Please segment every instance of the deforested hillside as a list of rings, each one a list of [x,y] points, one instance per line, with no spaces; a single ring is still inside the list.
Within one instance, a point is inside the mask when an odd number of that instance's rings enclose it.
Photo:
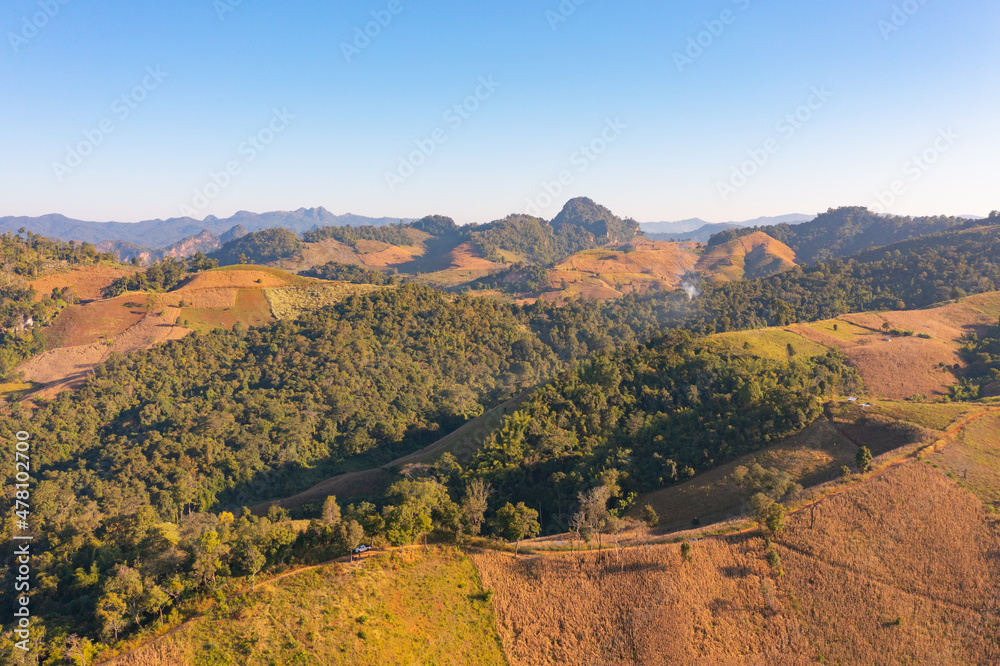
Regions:
[[[700,259],[695,269],[709,280],[716,281],[731,281],[764,277],[796,267],[796,256],[794,251],[783,243],[763,233],[758,231],[734,239],[725,243],[717,243],[709,245]]]
[[[768,544],[757,534],[696,540],[686,560],[680,544],[648,545],[591,553],[538,554],[514,558],[509,553],[474,552],[485,588],[493,590],[500,633],[512,664],[884,663],[992,663],[1000,659],[1000,610],[994,592],[1000,580],[993,562],[1000,540],[995,524],[978,500],[926,463],[910,462],[787,517],[785,529]]]

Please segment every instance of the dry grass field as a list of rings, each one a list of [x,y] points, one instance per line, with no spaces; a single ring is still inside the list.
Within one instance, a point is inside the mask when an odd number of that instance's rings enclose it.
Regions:
[[[988,293],[965,298],[961,301],[923,310],[852,314],[829,320],[777,328],[719,334],[711,337],[709,343],[716,349],[733,353],[745,353],[776,360],[787,360],[789,344],[796,355],[813,355],[835,349],[845,354],[863,378],[868,397],[895,400],[921,396],[932,399],[945,396],[964,365],[959,353],[964,337],[973,332],[981,332],[1000,318],[1000,293]],[[913,336],[899,336],[885,332],[884,323],[892,330],[913,331]]]
[[[808,339],[790,330],[778,328],[769,328],[760,330],[724,333],[713,335],[707,341],[708,346],[715,351],[739,355],[747,355],[779,361],[786,361],[790,358],[789,344],[795,355],[807,357],[828,353],[828,347]]]
[[[132,268],[103,265],[96,265],[67,270],[63,272],[55,273],[33,280],[29,284],[35,288],[39,298],[46,294],[51,293],[54,288],[72,287],[78,299],[82,301],[96,300],[101,298],[101,290],[111,284],[114,280],[134,272]]]
[[[795,253],[791,248],[761,232],[755,232],[746,236],[706,249],[699,260],[696,269],[711,281],[732,281],[762,277],[793,268],[796,264]]]
[[[794,251],[760,232],[711,248],[699,243],[654,241],[640,239],[617,246],[580,252],[564,260],[551,271],[541,298],[552,300],[579,297],[602,299],[616,298],[627,293],[644,293],[651,290],[672,290],[678,288],[687,274],[697,272],[710,281],[729,281],[769,275],[795,266]]]
[[[260,326],[274,321],[270,304],[265,295],[266,290],[245,288],[232,290],[232,305],[227,307],[185,307],[181,308],[178,321],[185,329],[198,331],[202,333],[221,328],[231,329],[238,321],[247,327]]]
[[[995,324],[1000,312],[1000,294],[990,293],[965,298],[961,301],[923,310],[883,312],[845,315],[837,319],[788,327],[794,333],[818,344],[838,349],[846,354],[862,375],[870,395],[893,399],[899,399],[917,395],[936,397],[946,395],[948,387],[956,381],[953,367],[963,365],[959,353],[962,338],[971,332],[981,332],[983,328]],[[889,328],[923,334],[930,338],[888,336],[884,328],[887,323]]]
[[[691,528],[696,517],[703,526],[737,518],[747,513],[746,501],[748,491],[739,487],[732,479],[733,472],[737,466],[748,466],[756,462],[766,468],[775,468],[788,473],[798,483],[806,487],[837,478],[843,465],[854,466],[857,447],[824,419],[816,422],[801,432],[759,452],[742,457],[697,476],[683,483],[640,496],[629,513],[629,517],[639,518],[642,508],[649,503],[661,518],[657,532],[672,532]]]
[[[424,256],[423,268],[429,269],[419,275],[421,281],[436,287],[443,288],[463,284],[488,275],[504,268],[503,264],[496,263],[484,258],[472,242],[464,242],[451,249],[447,249],[436,262],[431,256]]]
[[[111,299],[70,306],[64,309],[46,331],[46,340],[49,350],[103,342],[113,340],[127,329],[139,323],[150,312],[154,301],[145,293],[130,293]]]
[[[943,448],[928,456],[928,461],[943,468],[959,485],[967,488],[993,509],[993,513],[1000,513],[1000,411],[991,411],[982,417],[970,422],[959,432],[946,439]]]
[[[294,509],[311,502],[320,502],[330,495],[335,495],[341,502],[353,497],[373,495],[389,486],[394,478],[392,474],[381,467],[367,470],[342,474],[326,479],[297,494],[277,500],[260,503],[249,508],[256,515],[265,515],[270,507],[274,505],[287,509]]]
[[[788,528],[776,542],[784,573],[780,576],[767,564],[763,539],[750,535],[702,539],[693,543],[692,562],[682,562],[679,544],[654,545],[589,553],[513,557],[507,553],[487,552],[473,554],[485,587],[493,590],[500,633],[511,664],[618,664],[995,663],[1000,657],[1000,610],[994,591],[1000,582],[996,562],[1000,540],[978,500],[925,463],[910,462],[787,518]]]
[[[168,666],[215,664],[279,665],[294,664],[376,664],[380,665],[445,664],[478,666],[506,664],[489,602],[485,600],[476,570],[468,557],[455,549],[433,548],[428,552],[416,548],[376,555],[359,562],[331,564],[258,586],[245,606],[231,602],[229,616],[199,618],[133,652],[104,663],[120,666]]]
[[[353,295],[360,295],[387,288],[375,285],[328,282],[307,285],[269,288],[257,291],[257,295],[266,299],[265,305],[270,315],[279,320],[293,319],[304,313],[337,303]]]

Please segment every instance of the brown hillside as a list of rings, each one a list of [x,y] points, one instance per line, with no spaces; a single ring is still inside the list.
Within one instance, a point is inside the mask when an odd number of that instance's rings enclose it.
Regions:
[[[678,544],[645,546],[592,554],[528,555],[516,559],[506,553],[484,552],[473,555],[486,588],[493,590],[499,630],[511,664],[700,664],[913,663],[996,663],[1000,656],[997,635],[1000,613],[994,592],[1000,580],[994,561],[1000,540],[980,502],[931,467],[914,461],[851,488],[787,519],[788,528],[775,543],[785,572],[779,577],[764,559],[764,540],[753,536],[703,539],[693,544],[693,562],[682,563]]]
[[[101,298],[101,290],[110,285],[113,281],[134,271],[128,268],[102,265],[98,265],[72,269],[64,272],[44,276],[28,283],[36,289],[39,300],[43,295],[51,293],[54,288],[72,287],[78,299],[82,301],[95,300]]]
[[[49,334],[49,350],[23,363],[17,370],[24,373],[25,380],[47,385],[30,397],[49,399],[64,390],[78,387],[91,373],[94,366],[106,360],[112,352],[125,354],[170,340],[182,338],[188,331],[176,325],[179,310],[162,304],[144,294],[131,293],[116,298],[68,308],[58,317]]]
[[[652,289],[674,289],[679,287],[685,275],[693,270],[698,261],[699,244],[652,241],[640,238],[628,243],[599,249],[582,251],[567,258],[550,271],[542,298],[549,300],[578,297],[602,299],[616,298],[626,293],[644,293]]]
[[[792,249],[762,232],[758,231],[717,246],[706,248],[695,269],[712,281],[732,281],[762,277],[793,268],[796,264],[796,256]]]
[[[861,374],[870,395],[898,399],[915,395],[936,396],[947,395],[949,385],[956,383],[953,367],[964,365],[959,353],[963,337],[972,332],[981,332],[987,327],[996,323],[1000,308],[1000,295],[992,293],[967,298],[959,302],[922,310],[843,315],[836,320],[791,326],[788,330],[811,341],[842,351]],[[930,339],[887,335],[882,325],[887,323],[890,328],[928,335]]]

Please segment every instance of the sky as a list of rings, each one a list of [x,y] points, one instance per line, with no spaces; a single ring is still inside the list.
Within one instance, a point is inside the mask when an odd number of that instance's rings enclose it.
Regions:
[[[442,213],[465,225],[525,212],[551,219],[571,197],[588,196],[620,215],[648,223],[698,217],[715,223],[858,204],[893,214],[985,215],[1000,206],[1000,131],[995,118],[1000,101],[1000,4],[994,0],[844,0],[834,3],[747,0],[609,2],[600,0],[508,0],[504,2],[307,0],[285,3],[256,0],[195,0],[104,2],[94,0],[5,0],[0,9],[0,216],[58,214],[93,221],[123,221],[323,207],[335,213],[412,218]]]

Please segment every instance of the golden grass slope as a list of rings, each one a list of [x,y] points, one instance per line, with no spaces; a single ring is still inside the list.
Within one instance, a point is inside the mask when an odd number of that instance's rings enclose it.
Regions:
[[[698,260],[697,252],[700,246],[695,243],[674,243],[638,239],[629,243],[599,249],[582,251],[569,257],[553,268],[548,277],[549,293],[545,298],[550,298],[557,293],[563,297],[612,298],[631,292],[644,293],[651,289],[673,289],[678,287],[686,274],[693,270]]]
[[[796,264],[796,256],[792,249],[762,232],[758,231],[722,244],[706,248],[695,269],[711,281],[734,281],[762,277],[793,268]]]
[[[484,598],[477,573],[469,558],[453,548],[433,548],[429,551],[410,549],[375,555],[360,562],[331,564],[260,586],[251,594],[249,605],[219,619],[204,617],[187,624],[174,633],[106,663],[121,666],[184,666],[194,664],[332,664],[377,664],[381,665],[442,664],[481,666],[506,664],[494,623],[491,606]]]
[[[928,456],[928,461],[944,469],[959,485],[967,488],[993,509],[994,514],[1000,512],[1000,409],[969,423],[959,432],[947,439],[941,449]]]
[[[795,266],[795,255],[791,249],[762,232],[755,233],[711,248],[702,243],[650,241],[642,237],[630,242],[577,253],[564,260],[551,271],[541,297],[550,300],[579,297],[602,299],[615,298],[627,293],[644,293],[650,290],[672,290],[680,287],[686,275],[697,272],[710,281],[719,282],[766,276]]]
[[[981,333],[987,327],[995,325],[1000,314],[1000,292],[991,292],[964,298],[960,301],[921,310],[847,314],[834,319],[777,328],[719,334],[711,337],[707,343],[714,349],[780,360],[789,358],[789,344],[795,355],[812,355],[834,349],[844,353],[863,378],[869,397],[896,400],[922,395],[928,398],[940,397],[948,394],[948,387],[955,383],[964,365],[959,353],[965,338],[971,332]],[[888,334],[884,325],[890,330],[912,331],[915,335],[907,337]]]
[[[82,301],[96,300],[101,298],[101,290],[119,278],[132,273],[136,270],[130,267],[103,265],[95,265],[71,269],[61,272],[48,275],[32,280],[29,284],[35,288],[39,299],[43,296],[52,292],[54,288],[72,287],[78,299]]]
[[[485,552],[473,554],[485,587],[493,590],[500,633],[511,664],[801,664],[821,662],[863,664],[916,663],[997,663],[1000,610],[995,594],[1000,577],[994,562],[1000,538],[979,501],[930,466],[912,461],[818,503],[814,514],[808,510],[788,517],[788,528],[775,543],[785,571],[781,577],[764,561],[764,540],[752,535],[703,539],[693,544],[693,562],[683,563],[678,544],[644,546],[593,553],[513,557],[505,553]]]

